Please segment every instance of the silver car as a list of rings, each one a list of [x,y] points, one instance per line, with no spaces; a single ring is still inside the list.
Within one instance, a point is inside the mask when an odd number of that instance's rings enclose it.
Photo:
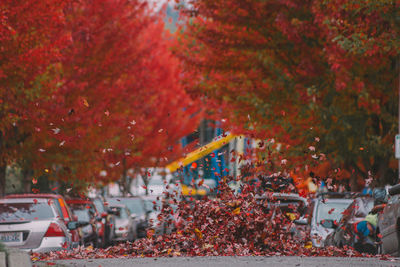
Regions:
[[[133,241],[138,238],[137,237],[136,232],[137,224],[135,218],[135,214],[131,214],[129,210],[125,205],[121,204],[118,205],[114,205],[110,206],[110,209],[115,216],[115,232],[114,241]]]
[[[140,197],[136,197],[132,196],[134,197],[117,197],[107,198],[107,201],[109,206],[113,206],[121,204],[125,205],[127,207],[136,226],[135,231],[135,239],[137,238],[141,238],[146,237],[146,230],[148,226],[147,218],[146,217],[146,212],[143,199]]]
[[[312,215],[309,217],[310,221],[310,235],[313,247],[324,247],[324,243],[327,236],[334,231],[333,223],[339,223],[342,216],[343,211],[353,202],[353,199],[345,198],[337,198],[319,197],[314,199],[311,205],[312,211]]]
[[[10,247],[15,247],[23,250],[37,252],[44,252],[58,250],[69,249],[71,242],[71,236],[65,224],[61,220],[55,205],[51,199],[41,198],[36,199],[32,198],[22,198],[20,199],[0,199],[0,242]]]
[[[149,224],[148,227],[149,230],[153,230],[155,235],[169,234],[173,232],[175,228],[175,224],[178,220],[178,216],[176,212],[177,210],[177,205],[166,202],[169,201],[160,197],[150,196],[146,196],[148,197],[143,197],[144,201]]]
[[[382,242],[380,246],[378,246],[378,254],[390,254],[400,256],[400,184],[394,186],[389,189],[389,193],[391,196],[387,204],[384,208],[378,219],[378,224],[377,231],[378,237],[380,237]]]

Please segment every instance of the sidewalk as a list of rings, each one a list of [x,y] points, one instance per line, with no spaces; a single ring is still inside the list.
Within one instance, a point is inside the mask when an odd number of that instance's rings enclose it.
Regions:
[[[6,248],[6,252],[0,252],[0,267],[32,267],[32,263],[29,254],[25,252],[18,249],[12,248]]]

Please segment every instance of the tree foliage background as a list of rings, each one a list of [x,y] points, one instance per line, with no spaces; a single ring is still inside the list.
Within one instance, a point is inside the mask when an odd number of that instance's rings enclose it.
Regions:
[[[4,193],[6,167],[15,164],[21,167],[27,189],[41,177],[78,184],[95,181],[97,185],[120,179],[129,168],[135,170],[140,167],[161,166],[180,155],[179,139],[194,130],[201,114],[196,102],[189,98],[178,81],[182,65],[169,51],[174,39],[164,30],[163,13],[155,11],[143,1],[117,0],[81,0],[9,1],[1,1],[0,9],[0,194]]]
[[[226,119],[226,123],[238,132],[247,132],[262,139],[273,138],[281,144],[292,169],[313,170],[321,177],[348,178],[353,189],[363,185],[365,178],[375,177],[378,184],[394,183],[397,179],[393,143],[397,130],[399,57],[400,1],[366,1],[350,0],[304,1],[248,0],[244,1],[226,0],[219,1],[203,0],[193,0],[179,5],[188,22],[180,29],[180,45],[176,52],[186,63],[186,89],[195,98],[199,98],[209,105],[211,115]],[[308,147],[313,148],[310,155]]]

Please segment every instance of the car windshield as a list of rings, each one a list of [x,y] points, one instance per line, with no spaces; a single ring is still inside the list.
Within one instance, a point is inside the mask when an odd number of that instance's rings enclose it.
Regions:
[[[88,222],[90,222],[90,216],[88,211],[83,209],[75,209],[77,210],[73,210],[73,214],[77,216],[79,221]]]
[[[341,219],[343,211],[350,205],[351,201],[350,199],[349,202],[336,202],[330,201],[320,202],[317,208],[316,216],[316,220],[319,224],[322,220],[333,220],[338,222]]]
[[[43,220],[50,219],[56,217],[51,207],[48,203],[0,203],[0,222],[26,221],[37,220]]]
[[[126,205],[130,212],[139,216],[144,214],[145,213],[142,200],[139,198],[111,198],[113,199],[109,199],[109,201],[111,205],[116,204],[122,204]]]
[[[76,210],[86,210],[92,214],[95,215],[96,213],[95,207],[91,204],[87,203],[71,203],[73,204],[69,204],[71,208],[71,209]]]

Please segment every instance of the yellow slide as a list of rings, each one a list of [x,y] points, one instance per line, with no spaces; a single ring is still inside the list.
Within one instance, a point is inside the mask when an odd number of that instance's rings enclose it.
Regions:
[[[184,167],[211,153],[215,150],[218,149],[227,144],[234,138],[237,136],[233,135],[234,134],[229,134],[225,136],[221,136],[217,137],[215,141],[210,142],[210,143],[199,148],[189,153],[184,157],[173,162],[167,165],[166,167],[171,173],[175,171],[181,167]]]

